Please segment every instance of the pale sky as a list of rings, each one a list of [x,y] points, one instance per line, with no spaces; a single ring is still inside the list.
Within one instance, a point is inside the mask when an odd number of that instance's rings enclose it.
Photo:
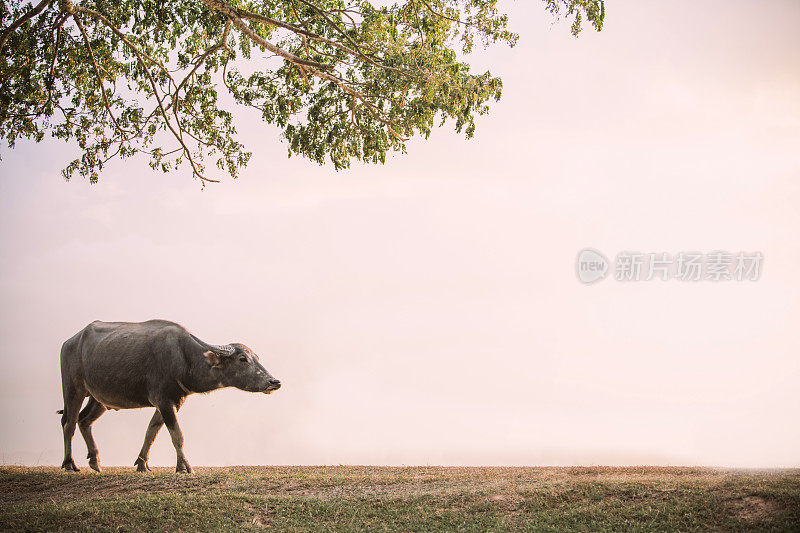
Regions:
[[[186,172],[155,175],[141,158],[110,165],[97,185],[61,179],[59,171],[76,151],[58,142],[21,143],[0,161],[0,362],[0,463],[59,464],[62,458],[59,352],[62,342],[93,320],[171,319],[210,343],[244,342],[285,386],[268,397],[230,389],[190,398],[179,414],[189,460],[194,466],[242,464],[353,464],[540,465],[619,464],[800,466],[800,7],[798,1],[608,1],[605,30],[570,38],[568,24],[551,22],[539,2],[505,2],[519,46],[475,52],[475,70],[490,68],[504,79],[504,94],[468,142],[446,127],[380,166],[360,166],[339,173],[287,155],[276,130],[240,113],[241,138],[255,155],[241,178],[202,189]],[[617,252],[760,251],[765,257],[761,279],[755,282],[602,281],[587,287],[576,279],[574,257],[587,246],[613,257]],[[104,465],[133,465],[151,414],[150,409],[109,412],[93,426]],[[175,454],[165,430],[152,449],[151,464],[175,466]],[[85,468],[85,446],[76,432],[75,460]]]

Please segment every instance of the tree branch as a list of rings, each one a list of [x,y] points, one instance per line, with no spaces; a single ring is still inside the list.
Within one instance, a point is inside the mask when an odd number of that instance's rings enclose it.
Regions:
[[[100,13],[81,6],[74,6],[70,0],[61,0],[62,4],[66,4],[68,10],[73,14],[77,12],[86,14],[100,21],[105,25],[127,45],[131,48],[141,65],[150,83],[155,98],[158,103],[158,107],[164,119],[165,124],[170,131],[183,148],[183,152],[193,170],[193,174],[204,182],[218,182],[220,181],[203,176],[189,149],[184,142],[182,134],[183,130],[178,122],[178,130],[177,132],[169,119],[166,110],[163,105],[162,99],[158,95],[158,86],[154,78],[147,65],[146,58],[158,65],[164,70],[175,87],[174,79],[169,74],[161,63],[155,60],[142,51],[131,42],[119,29]]]
[[[238,16],[245,19],[268,24],[289,30],[293,32],[317,41],[327,44],[348,54],[362,59],[379,68],[396,72],[410,78],[414,77],[408,71],[382,64],[376,61],[369,55],[363,52],[361,46],[323,14],[322,16],[342,34],[354,47],[353,49],[339,42],[327,38],[314,32],[293,24],[280,21],[262,15],[237,8],[231,6]],[[211,0],[221,4],[223,0]],[[314,6],[315,11],[319,9]]]
[[[1,51],[6,41],[13,31],[14,31],[27,21],[41,13],[53,0],[41,0],[33,9],[15,21],[0,33],[0,49]]]
[[[173,107],[177,107],[179,92],[186,83],[194,74],[203,62],[205,62],[206,58],[217,51],[223,48],[228,49],[227,40],[231,25],[230,18],[227,22],[220,42],[210,48],[199,57],[195,62],[194,68],[187,74],[178,86],[174,94]]]
[[[408,139],[401,136],[394,128],[396,124],[387,118],[383,118],[384,113],[365,98],[363,94],[348,86],[346,82],[339,77],[324,71],[331,70],[331,66],[305,60],[272,44],[262,37],[254,32],[252,28],[240,17],[237,10],[221,0],[202,0],[209,8],[216,9],[229,17],[233,24],[255,43],[291,62],[303,72],[307,72],[319,78],[333,82],[348,94],[362,102],[372,117],[386,126],[389,132],[399,140],[404,142]]]
[[[253,29],[245,22],[238,12],[238,9],[220,0],[201,0],[205,5],[211,9],[225,14],[233,23],[238,28],[250,38],[271,52],[297,65],[301,65],[310,67],[321,70],[329,70],[333,68],[332,66],[301,58],[269,42],[261,36],[257,35]],[[245,12],[248,15],[256,15]]]
[[[72,17],[75,21],[78,28],[83,37],[91,58],[93,67],[98,83],[104,105],[114,125],[120,132],[129,133],[120,126],[113,114],[111,110],[109,101],[105,92],[102,77],[91,45],[85,30],[77,14],[73,13]]]

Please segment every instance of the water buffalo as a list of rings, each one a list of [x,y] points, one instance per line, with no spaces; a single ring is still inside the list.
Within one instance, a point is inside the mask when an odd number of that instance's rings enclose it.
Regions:
[[[91,425],[108,409],[157,408],[145,433],[144,443],[135,462],[138,471],[149,471],[148,460],[150,447],[163,424],[168,427],[177,455],[176,472],[192,473],[192,469],[183,452],[184,438],[175,415],[189,394],[206,392],[225,387],[234,387],[251,392],[271,393],[282,386],[260,363],[256,354],[246,346],[239,344],[218,346],[205,343],[176,323],[163,320],[153,320],[140,323],[94,321],[63,344],[60,356],[64,405],[61,422],[63,429],[65,456],[61,467],[68,471],[78,471],[72,457],[72,439],[77,423],[86,442],[90,468],[99,471],[98,449],[91,434]],[[87,396],[89,401],[81,411],[81,405]]]

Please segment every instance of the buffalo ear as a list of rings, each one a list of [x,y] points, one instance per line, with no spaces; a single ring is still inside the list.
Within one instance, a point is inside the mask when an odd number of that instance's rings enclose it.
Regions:
[[[205,358],[207,363],[213,368],[220,368],[222,365],[222,360],[220,356],[216,353],[212,351],[207,351],[203,354]]]

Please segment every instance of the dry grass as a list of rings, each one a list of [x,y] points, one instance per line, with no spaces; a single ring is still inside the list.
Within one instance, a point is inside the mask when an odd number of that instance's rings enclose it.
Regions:
[[[107,468],[101,475],[93,472],[66,473],[53,468],[4,467],[0,469],[0,530],[184,530],[371,531],[498,531],[521,530],[552,531],[800,531],[800,470],[754,471],[652,467],[530,468],[348,467],[253,467],[197,468],[194,475],[177,475],[169,469],[156,469],[152,474],[139,474],[128,468]]]

